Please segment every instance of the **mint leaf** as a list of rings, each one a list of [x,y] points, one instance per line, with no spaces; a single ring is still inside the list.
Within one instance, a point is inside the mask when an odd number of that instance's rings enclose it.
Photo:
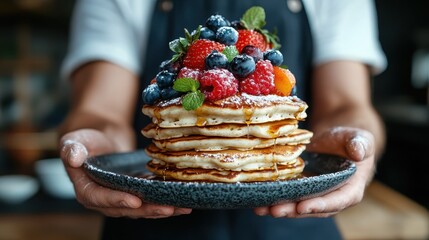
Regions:
[[[201,31],[202,25],[199,25],[196,30],[194,30],[191,34],[192,42],[193,42],[199,39]]]
[[[230,62],[231,62],[233,58],[239,54],[238,50],[236,49],[235,45],[233,45],[225,47],[223,51],[222,52],[227,58],[229,63]]]
[[[248,9],[243,15],[241,21],[246,29],[252,30],[253,29],[262,29],[265,24],[266,24],[265,17],[266,17],[265,12],[263,8],[258,6],[256,6]]]
[[[180,46],[182,51],[187,51],[187,50],[189,46],[189,41],[186,39],[181,37],[179,38]]]
[[[173,89],[179,92],[195,92],[199,89],[199,85],[200,87],[199,81],[196,80],[191,78],[180,78],[175,80],[173,85]]]
[[[184,29],[186,41],[187,40],[190,42],[192,42],[192,37],[188,30],[186,28]]]
[[[179,39],[174,39],[176,40],[171,40],[173,41],[169,42],[169,48],[175,53],[180,53],[182,49],[181,44]]]
[[[197,91],[188,93],[183,97],[182,101],[182,105],[184,109],[190,111],[190,110],[194,110],[201,106],[203,104],[205,97],[203,93],[202,94],[199,90]]]
[[[272,33],[265,29],[260,29],[262,30],[258,30],[264,37],[265,38],[267,42],[272,44],[273,49],[280,49],[281,45],[279,42],[280,41],[278,36],[277,35],[276,31],[275,31]]]

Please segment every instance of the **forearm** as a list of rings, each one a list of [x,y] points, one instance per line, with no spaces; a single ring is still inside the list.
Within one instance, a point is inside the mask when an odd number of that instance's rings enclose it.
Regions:
[[[314,73],[313,87],[314,105],[311,109],[310,118],[311,127],[316,133],[331,128],[335,128],[336,126],[353,127],[363,129],[373,133],[375,140],[375,149],[376,159],[379,157],[383,150],[385,142],[385,137],[384,126],[378,114],[373,107],[371,103],[370,84],[368,69],[362,64],[354,62],[333,62],[317,68]],[[328,90],[321,92],[323,89]]]
[[[135,105],[138,89],[138,83],[135,75],[124,69],[110,63],[104,62],[91,62],[76,70],[72,76],[71,81],[72,90],[71,94],[72,98],[71,110],[60,128],[60,135],[76,130],[87,128],[99,130],[110,137],[117,147],[118,151],[122,150],[124,151],[133,149],[135,147],[134,138],[134,132],[131,126],[135,109]]]

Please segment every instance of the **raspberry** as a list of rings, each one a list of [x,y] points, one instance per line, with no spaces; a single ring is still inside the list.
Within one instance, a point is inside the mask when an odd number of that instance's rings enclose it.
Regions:
[[[274,72],[272,64],[269,60],[261,60],[257,62],[254,72],[246,77],[244,80],[240,82],[240,91],[253,95],[266,95],[275,93],[276,91],[274,80]]]
[[[237,93],[238,89],[238,81],[231,72],[225,69],[212,69],[204,72],[200,80],[200,89],[204,94],[207,100],[212,101],[212,102],[221,99],[231,96]]]
[[[191,78],[197,80],[199,80],[201,77],[202,73],[203,72],[198,69],[193,69],[185,67],[181,68],[178,74],[177,78]]]

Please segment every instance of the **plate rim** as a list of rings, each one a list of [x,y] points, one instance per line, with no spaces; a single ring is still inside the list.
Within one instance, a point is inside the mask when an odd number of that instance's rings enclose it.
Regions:
[[[342,178],[337,184],[318,192],[306,194],[297,194],[302,195],[295,198],[283,198],[276,202],[293,201],[298,201],[326,193],[334,190],[340,187],[346,183],[350,177],[354,175],[356,171],[356,165],[353,161],[342,157],[324,154],[318,154],[314,158],[322,156],[333,157],[341,160],[345,166],[339,166],[340,170],[329,173],[324,173],[314,176],[310,176],[303,178],[278,181],[252,182],[242,182],[232,183],[214,182],[192,181],[174,181],[142,178],[142,177],[128,175],[124,173],[115,172],[110,169],[103,168],[91,162],[103,160],[101,158],[107,158],[111,156],[119,157],[122,155],[129,155],[143,153],[143,158],[147,157],[143,150],[128,152],[105,154],[91,157],[86,159],[84,163],[84,168],[91,179],[99,184],[103,186],[130,193],[139,196],[143,201],[150,202],[157,204],[173,205],[179,207],[184,207],[197,209],[232,209],[254,207],[263,206],[258,204],[250,206],[245,205],[234,207],[213,207],[206,204],[201,207],[195,205],[177,204],[178,200],[164,200],[160,201],[154,200],[154,196],[147,196],[148,188],[155,188],[155,191],[161,191],[155,187],[162,186],[170,190],[177,188],[187,188],[184,190],[191,190],[198,193],[203,193],[208,190],[216,189],[218,191],[232,190],[237,191],[239,190],[244,192],[261,188],[271,189],[293,187],[298,187],[310,184],[316,181],[325,182],[331,179]],[[117,187],[118,183],[114,182],[107,183],[107,187],[104,181],[96,178],[92,172],[108,175],[112,178],[118,180],[126,179],[131,185],[136,184],[140,187],[138,191],[132,191],[130,186],[125,187]],[[150,159],[141,159],[139,160],[133,160],[133,164],[140,162],[145,162]],[[117,166],[123,166],[128,164],[120,164]],[[142,171],[149,172],[146,169]]]

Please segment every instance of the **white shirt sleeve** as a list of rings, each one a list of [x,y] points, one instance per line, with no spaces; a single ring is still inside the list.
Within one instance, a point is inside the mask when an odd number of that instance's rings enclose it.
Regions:
[[[79,0],[75,6],[72,22],[71,35],[68,54],[63,63],[61,71],[61,77],[66,80],[74,70],[85,63],[96,60],[103,60],[112,62],[125,68],[137,74],[141,73],[142,59],[145,52],[152,13],[156,0]],[[385,69],[387,64],[384,54],[379,43],[375,8],[373,0],[303,0],[305,5],[313,37],[314,47],[314,64],[321,64],[329,61],[342,60],[362,61],[372,67],[373,73],[379,73]]]
[[[96,60],[103,60],[111,62],[121,66],[137,74],[141,71],[142,61],[141,57],[144,53],[147,40],[146,38],[150,25],[150,18],[152,14],[154,1],[150,0],[81,0],[76,3],[72,19],[71,37],[70,39],[68,53],[63,63],[61,71],[61,77],[66,80],[74,70],[85,63]]]
[[[377,74],[383,71],[387,67],[387,62],[378,39],[378,27],[375,6],[372,0],[304,0],[304,4],[306,9],[313,37],[314,47],[314,56],[313,63],[317,65],[331,61],[340,60],[350,60],[363,62],[371,67],[373,74]]]

